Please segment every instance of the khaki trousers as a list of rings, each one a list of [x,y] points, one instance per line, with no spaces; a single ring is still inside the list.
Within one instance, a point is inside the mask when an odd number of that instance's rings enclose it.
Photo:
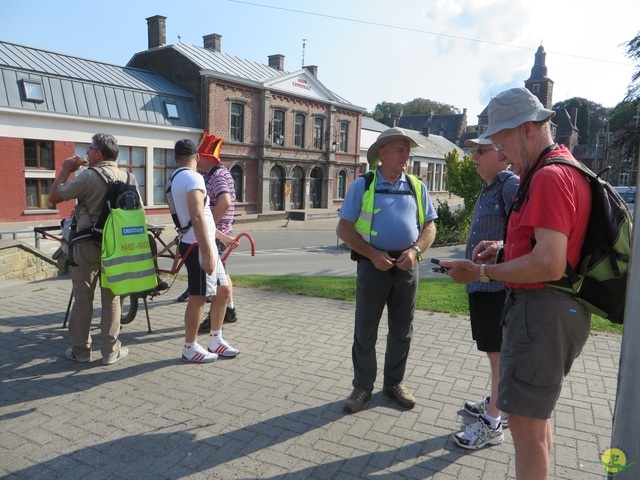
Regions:
[[[90,241],[77,244],[73,246],[74,259],[77,266],[73,267],[71,273],[74,301],[70,316],[68,328],[74,355],[78,357],[86,357],[90,356],[92,339],[90,333],[93,314],[93,303],[95,291],[100,275],[100,264],[101,246],[96,242]],[[119,296],[114,296],[110,290],[101,287],[101,320],[100,324],[101,350],[103,358],[110,356],[119,350],[120,344],[118,337],[120,326],[121,309]]]

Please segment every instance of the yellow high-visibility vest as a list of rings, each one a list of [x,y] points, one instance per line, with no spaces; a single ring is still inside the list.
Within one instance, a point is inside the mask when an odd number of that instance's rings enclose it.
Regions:
[[[377,236],[377,232],[372,230],[373,217],[381,210],[375,208],[375,190],[377,182],[377,169],[367,171],[363,176],[366,178],[366,183],[365,192],[362,199],[362,205],[359,217],[353,226],[367,243],[371,244],[371,236]],[[424,193],[420,179],[416,176],[405,173],[414,196],[417,206],[417,221],[419,234],[421,233],[425,223],[425,215],[423,203],[423,199]]]
[[[124,210],[116,207],[111,212],[105,223],[102,238],[101,273],[101,284],[103,288],[108,288],[116,295],[125,295],[155,289],[157,285],[157,278],[147,232],[145,212],[142,208],[134,210]]]

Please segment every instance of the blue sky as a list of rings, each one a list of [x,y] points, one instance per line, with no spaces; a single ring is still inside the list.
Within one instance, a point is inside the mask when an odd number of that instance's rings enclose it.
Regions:
[[[508,88],[523,86],[530,73],[536,49],[542,43],[547,53],[548,76],[554,81],[554,103],[577,95],[611,108],[624,98],[634,67],[621,45],[635,36],[640,29],[640,2],[588,0],[540,0],[536,2],[517,0],[328,0],[322,2],[304,2],[289,0],[159,0],[63,1],[33,0],[25,4],[11,0],[0,0],[0,36],[1,40],[124,66],[135,53],[147,49],[147,16],[160,15],[167,16],[167,43],[182,42],[202,46],[202,35],[214,33],[222,35],[222,51],[228,54],[264,63],[271,54],[285,55],[285,70],[294,71],[302,67],[304,38],[304,64],[318,66],[318,79],[328,88],[355,104],[371,110],[381,101],[404,102],[420,97],[468,109],[469,124],[476,124],[478,115],[492,96]]]

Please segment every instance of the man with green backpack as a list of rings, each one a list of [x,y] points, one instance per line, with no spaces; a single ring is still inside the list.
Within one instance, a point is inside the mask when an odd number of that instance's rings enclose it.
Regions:
[[[93,314],[93,302],[95,290],[101,274],[102,242],[94,236],[93,228],[101,215],[109,187],[97,168],[105,171],[111,178],[122,182],[135,181],[127,172],[118,168],[116,161],[119,150],[117,140],[111,135],[99,133],[92,136],[92,142],[87,149],[87,162],[91,168],[78,172],[86,163],[80,156],[74,156],[66,159],[50,190],[49,199],[54,205],[68,200],[77,199],[74,215],[77,220],[77,233],[87,232],[87,235],[78,235],[72,245],[75,266],[71,269],[74,303],[70,314],[69,331],[72,346],[66,350],[65,355],[71,360],[84,363],[91,361],[91,338],[90,331]],[[101,284],[101,344],[102,363],[106,365],[112,364],[127,356],[128,348],[122,346],[119,340],[121,309],[119,296],[115,295],[106,285]],[[69,180],[70,175],[75,172],[75,177]]]
[[[587,177],[577,168],[563,164],[546,164],[547,160],[560,157],[578,165],[567,148],[554,144],[550,121],[556,112],[545,108],[537,98],[524,88],[514,88],[501,93],[492,99],[488,106],[489,126],[484,136],[511,161],[513,170],[520,175],[520,186],[508,221],[503,263],[494,263],[501,242],[481,242],[473,252],[474,260],[442,260],[441,265],[457,283],[501,280],[509,290],[503,313],[504,333],[501,354],[497,408],[509,414],[509,423],[516,454],[516,479],[547,479],[552,438],[550,419],[559,397],[563,381],[585,344],[590,332],[590,312],[571,295],[546,284],[564,277],[567,263],[576,268],[581,258],[581,250],[586,237],[592,204],[591,188]]]

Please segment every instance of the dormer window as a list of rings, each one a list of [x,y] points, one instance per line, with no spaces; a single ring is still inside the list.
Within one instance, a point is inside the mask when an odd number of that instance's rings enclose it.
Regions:
[[[23,93],[25,100],[36,103],[40,103],[44,102],[44,94],[41,80],[22,79],[22,83]]]
[[[180,118],[178,112],[177,105],[174,103],[168,102],[164,102],[166,117],[170,119],[178,119]]]

